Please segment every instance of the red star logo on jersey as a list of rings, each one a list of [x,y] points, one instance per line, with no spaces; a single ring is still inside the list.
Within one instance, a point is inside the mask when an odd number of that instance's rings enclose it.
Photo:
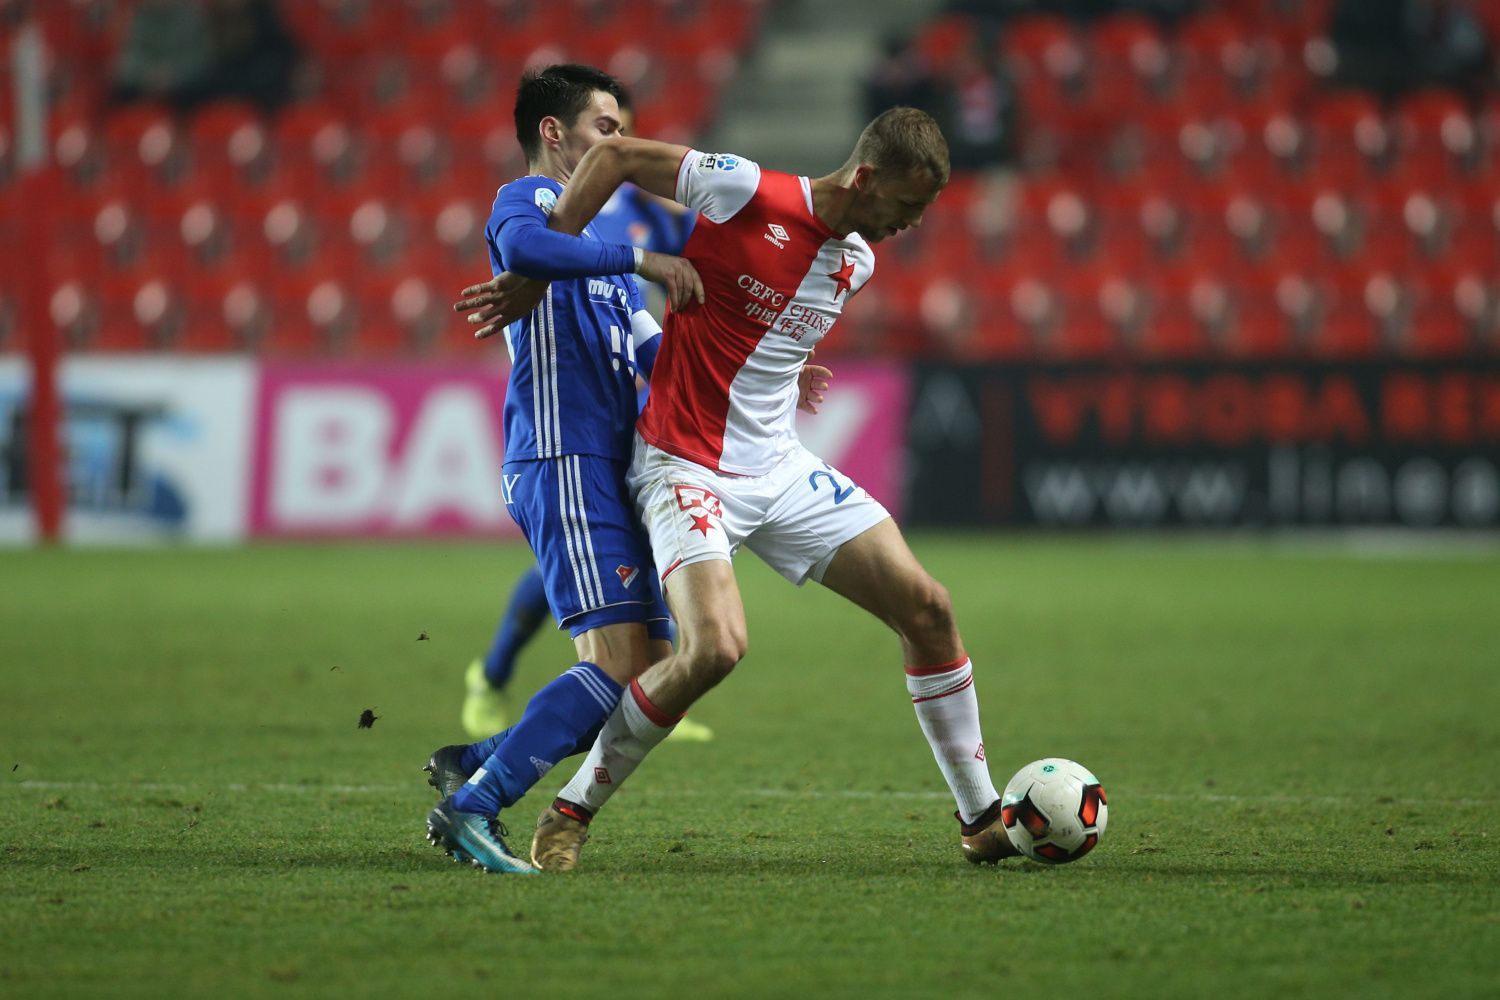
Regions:
[[[836,300],[840,294],[849,292],[851,288],[851,281],[854,270],[854,265],[848,261],[846,255],[841,253],[842,266],[837,270],[827,275],[834,280],[836,288],[833,298]]]

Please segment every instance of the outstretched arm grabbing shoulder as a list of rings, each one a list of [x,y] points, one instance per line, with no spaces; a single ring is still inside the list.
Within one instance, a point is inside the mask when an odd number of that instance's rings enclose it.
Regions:
[[[549,228],[575,236],[598,213],[621,183],[630,181],[649,193],[676,201],[678,170],[690,150],[683,146],[630,137],[618,137],[597,144],[582,157],[554,208],[549,221]]]

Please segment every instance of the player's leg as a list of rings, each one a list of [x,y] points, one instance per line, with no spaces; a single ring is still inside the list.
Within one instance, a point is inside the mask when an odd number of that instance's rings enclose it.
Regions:
[[[576,773],[541,819],[533,845],[533,860],[548,870],[574,867],[587,825],[621,785],[633,774],[650,751],[667,738],[692,703],[725,678],[744,655],[747,647],[744,613],[730,561],[717,559],[678,567],[667,582],[668,598],[678,630],[678,650],[652,667],[631,684]]]
[[[999,803],[985,763],[972,670],[954,619],[947,591],[922,568],[882,505],[809,452],[799,462],[785,462],[775,508],[778,516],[747,539],[746,545],[786,578],[800,585],[810,579],[822,583],[885,621],[900,637],[907,671],[907,685],[918,719],[957,803],[965,853],[975,860],[991,860],[1003,848],[986,831],[998,827]]]
[[[616,622],[589,628],[574,637],[579,661],[535,693],[518,721],[493,748],[452,800],[459,810],[495,814],[517,802],[557,762],[573,753],[577,745],[596,733],[618,704],[623,688],[650,665],[651,647],[644,622]],[[470,749],[476,756],[494,741],[485,741]]]
[[[540,570],[534,565],[525,571],[515,584],[489,649],[483,657],[472,662],[466,673],[466,696],[462,711],[462,725],[471,738],[482,739],[509,726],[510,712],[504,698],[504,692],[514,672],[516,660],[521,650],[533,637],[549,614],[544,582]]]
[[[588,839],[588,829],[594,810],[569,800],[566,788],[538,817],[532,843],[531,860],[536,867],[552,872],[567,871],[577,867],[582,849]],[[600,745],[617,749],[621,742],[638,741],[632,726],[640,727],[634,716],[625,712],[630,699],[631,684],[611,715],[583,736],[573,752],[594,754]],[[672,641],[654,637],[651,642],[651,656],[657,663],[673,654]],[[599,774],[587,759],[578,774]],[[647,729],[647,738],[653,744],[660,741],[652,729]],[[676,729],[669,727],[665,739]],[[644,756],[644,748],[638,754]]]
[[[907,687],[922,731],[955,798],[964,854],[974,862],[992,862],[1015,853],[999,822],[1000,801],[987,768],[972,666],[959,634],[948,591],[921,566],[893,520],[887,519],[841,545],[822,574],[821,583],[883,620],[900,638],[905,658]]]
[[[648,667],[651,653],[646,619],[652,615],[648,582],[653,571],[639,539],[618,468],[608,462],[571,456],[560,459],[507,464],[506,475],[513,484],[511,511],[530,542],[546,581],[549,605],[574,636],[580,656],[577,663],[537,692],[519,722],[497,742],[463,787],[439,804],[428,817],[429,833],[453,854],[464,853],[489,871],[531,870],[511,853],[495,823],[499,812],[516,801],[614,709],[624,684]],[[493,740],[465,752],[468,756],[489,748]]]
[[[668,455],[638,441],[628,480],[649,536],[651,551],[662,572],[678,631],[678,651],[652,667],[639,682],[631,685],[576,774],[540,821],[532,855],[540,859],[552,826],[567,826],[565,832],[577,842],[583,828],[654,747],[665,739],[689,704],[724,678],[747,650],[744,614],[730,559],[756,516],[754,502],[740,502],[711,471]],[[570,823],[553,822],[561,814]]]

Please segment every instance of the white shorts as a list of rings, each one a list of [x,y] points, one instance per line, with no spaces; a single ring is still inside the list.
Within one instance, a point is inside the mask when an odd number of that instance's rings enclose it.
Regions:
[[[763,477],[722,475],[692,461],[667,453],[637,437],[626,482],[648,531],[654,560],[663,581],[679,567],[712,559],[730,560],[742,543],[786,579],[800,586],[810,578],[819,582],[836,552],[844,544],[890,516],[880,503],[800,445]]]

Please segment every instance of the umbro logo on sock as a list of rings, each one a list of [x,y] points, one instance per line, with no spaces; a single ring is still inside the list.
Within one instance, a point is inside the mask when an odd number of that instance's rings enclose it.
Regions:
[[[537,772],[539,778],[544,776],[548,771],[554,767],[553,763],[531,756],[530,760]]]
[[[985,751],[983,743],[980,743],[976,752],[974,755],[974,759],[982,762],[986,760],[985,755]]]
[[[612,784],[612,779],[607,769],[603,767],[596,767],[594,770],[594,776],[596,783],[603,784]]]

